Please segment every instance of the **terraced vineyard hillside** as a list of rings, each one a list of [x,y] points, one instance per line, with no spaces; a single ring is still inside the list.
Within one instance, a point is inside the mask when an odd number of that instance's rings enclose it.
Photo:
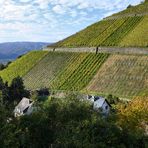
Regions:
[[[112,94],[121,97],[125,97],[129,98],[135,96],[148,96],[148,55],[135,55],[119,54],[97,53],[99,54],[91,53],[83,53],[61,52],[51,52],[39,51],[37,52],[31,52],[12,63],[9,67],[4,70],[0,72],[0,76],[9,81],[9,84],[14,77],[19,76],[23,77],[26,88],[31,90],[36,89],[45,88],[49,88],[53,90],[74,91],[82,91],[92,93],[90,92],[105,94]]]
[[[70,53],[66,54],[68,53],[49,52],[46,56],[45,58],[44,58],[35,66],[24,76],[24,80],[25,86],[29,89],[35,89],[46,88],[44,87],[50,88],[50,83],[56,76],[70,61],[74,59],[77,54]]]
[[[114,95],[126,97],[139,96],[143,95],[144,96],[148,96],[148,56],[120,55],[113,55],[108,58],[108,59],[99,70],[95,76],[89,84],[85,89],[85,90],[95,92],[99,92],[105,94],[114,94]]]
[[[136,28],[132,30],[130,34],[129,34],[120,42],[119,46],[124,46],[128,47],[126,46],[131,46],[131,45],[136,47],[141,46],[148,47],[148,16],[145,16],[142,20],[137,26]]]
[[[105,61],[109,54],[100,54],[96,55],[91,53],[75,53],[53,52],[49,52],[49,53],[46,57],[41,60],[39,64],[38,64],[33,68],[24,76],[24,80],[25,86],[29,89],[38,89],[47,87],[48,88],[59,90],[80,90],[88,84],[93,76],[94,76],[96,72],[104,61]]]
[[[101,21],[96,23],[77,33],[67,38],[52,45],[52,46],[57,47],[90,47],[103,46],[108,47],[112,46],[119,47],[148,47],[148,19],[148,3],[146,2],[143,4],[141,4],[134,7],[128,9],[122,12],[116,14]],[[134,40],[131,40],[132,37],[134,37]]]
[[[90,81],[97,71],[108,57],[110,55],[108,54],[102,53],[95,55],[97,54],[89,53],[83,53],[79,55],[79,57],[72,62],[66,67],[65,68],[53,82],[54,89],[61,90],[72,90],[79,91],[85,87]]]
[[[114,15],[94,24],[79,32],[55,44],[51,47],[46,49],[51,51],[45,51],[31,52],[20,58],[11,64],[5,69],[0,72],[1,77],[10,84],[13,78],[20,76],[22,77],[26,88],[31,90],[43,88],[48,88],[53,90],[72,91],[80,91],[89,93],[106,94],[111,94],[120,97],[131,98],[137,96],[148,96],[148,47],[148,24],[148,8],[147,10],[148,3],[146,2],[137,6],[129,8],[122,12]],[[105,48],[98,48],[98,54],[95,47],[102,46]],[[58,48],[53,51],[54,47],[65,47],[63,48]],[[129,48],[131,47],[138,47],[136,48]],[[70,52],[74,50],[75,48],[75,52]],[[76,48],[78,47],[84,47],[82,48]],[[124,47],[126,48],[119,48]]]
[[[21,76],[22,77],[32,68],[49,52],[46,51],[33,51],[18,59],[9,65],[7,69],[5,69],[2,71],[0,71],[0,75],[4,80],[9,82],[9,84],[11,83],[12,79],[18,76]]]

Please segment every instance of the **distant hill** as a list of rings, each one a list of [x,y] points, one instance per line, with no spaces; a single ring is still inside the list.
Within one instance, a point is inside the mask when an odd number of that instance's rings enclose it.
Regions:
[[[145,3],[137,5],[138,6],[129,6],[126,10],[122,11],[104,19],[103,20],[96,23],[73,35],[69,37],[54,44],[53,45],[53,46],[58,47],[94,47],[99,46],[112,47],[110,46],[117,47],[148,47],[148,2],[145,2]]]
[[[28,52],[32,50],[39,50],[44,47],[50,44],[51,43],[35,42],[8,42],[4,43],[0,43],[0,61],[5,61],[5,62],[9,60],[13,60],[17,58],[19,56]]]

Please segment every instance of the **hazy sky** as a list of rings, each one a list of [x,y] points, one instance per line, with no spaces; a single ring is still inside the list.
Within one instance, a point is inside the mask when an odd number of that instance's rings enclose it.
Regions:
[[[130,4],[134,5],[140,3],[141,0],[0,0],[0,42],[27,41],[33,41],[54,42],[60,40],[76,32],[97,21],[109,15],[124,9]]]

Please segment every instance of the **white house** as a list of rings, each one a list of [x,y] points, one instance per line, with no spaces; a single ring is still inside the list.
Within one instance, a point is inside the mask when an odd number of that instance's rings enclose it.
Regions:
[[[16,117],[24,115],[30,115],[33,111],[34,107],[33,106],[34,102],[27,98],[23,98],[15,108],[14,111],[14,116]]]
[[[87,96],[87,100],[89,100],[92,104],[93,102],[93,109],[97,111],[99,111],[104,114],[109,114],[110,112],[111,106],[108,101],[104,98],[99,96],[94,96],[89,95]]]

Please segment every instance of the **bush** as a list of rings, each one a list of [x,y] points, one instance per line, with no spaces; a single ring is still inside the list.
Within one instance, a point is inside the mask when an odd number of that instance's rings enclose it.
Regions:
[[[0,64],[0,71],[4,69],[5,69],[5,65],[1,63]]]

